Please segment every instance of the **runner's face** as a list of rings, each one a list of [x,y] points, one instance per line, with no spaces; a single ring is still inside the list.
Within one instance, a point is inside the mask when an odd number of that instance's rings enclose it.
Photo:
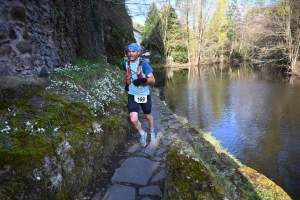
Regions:
[[[128,51],[128,57],[131,62],[133,62],[137,61],[139,53],[139,51],[129,50]]]

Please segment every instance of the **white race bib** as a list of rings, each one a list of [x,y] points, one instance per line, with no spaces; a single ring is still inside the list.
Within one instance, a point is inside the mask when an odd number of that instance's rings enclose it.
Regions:
[[[138,103],[147,103],[147,96],[134,96],[134,100]]]

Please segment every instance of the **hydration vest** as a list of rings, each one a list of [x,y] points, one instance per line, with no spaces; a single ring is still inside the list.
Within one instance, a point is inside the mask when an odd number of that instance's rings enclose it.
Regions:
[[[129,86],[131,82],[131,79],[132,75],[130,66],[130,62],[128,59],[127,63],[126,74],[126,82]],[[138,78],[146,78],[146,76],[143,76],[142,69],[142,63],[144,59],[142,58],[140,58],[139,61],[138,67],[136,73]],[[148,84],[147,82],[142,84],[143,86],[147,86]]]

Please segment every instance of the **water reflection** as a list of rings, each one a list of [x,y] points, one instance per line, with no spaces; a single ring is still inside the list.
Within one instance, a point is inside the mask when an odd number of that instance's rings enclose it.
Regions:
[[[289,82],[295,82],[296,79],[291,80],[290,78],[278,77],[278,71],[272,71],[269,66],[260,67],[248,65],[243,65],[234,67],[222,66],[196,68],[191,70],[179,71],[168,70],[164,72],[155,71],[155,77],[159,79],[160,96],[175,113],[182,116],[186,116],[192,123],[196,124],[201,128],[212,133],[230,153],[234,154],[243,163],[253,168],[267,176],[279,185],[294,199],[300,199],[300,117],[300,84],[289,84]],[[274,65],[270,67],[274,70]]]

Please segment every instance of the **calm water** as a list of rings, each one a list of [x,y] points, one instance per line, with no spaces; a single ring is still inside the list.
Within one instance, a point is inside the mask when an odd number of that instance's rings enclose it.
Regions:
[[[166,102],[169,108],[173,110],[176,114],[187,117],[189,121],[197,125],[202,129],[206,131],[211,132],[214,137],[221,141],[222,146],[238,158],[241,162],[263,174],[279,185],[294,199],[300,199],[300,84],[292,83],[279,77],[277,72],[270,72],[268,67],[259,68],[245,65],[233,68],[225,68],[215,67],[196,69],[189,71],[155,70],[156,85],[160,90],[160,98]]]

